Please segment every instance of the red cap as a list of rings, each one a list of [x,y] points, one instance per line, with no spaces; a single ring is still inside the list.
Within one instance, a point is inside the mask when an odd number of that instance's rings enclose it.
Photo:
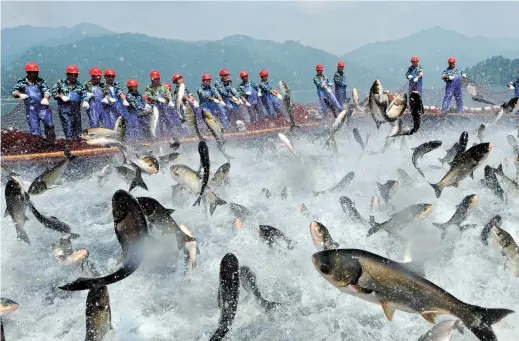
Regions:
[[[419,62],[419,58],[417,56],[413,56],[410,61],[413,62]]]
[[[116,73],[114,69],[109,68],[104,71],[104,76],[114,76],[115,78],[116,74]]]
[[[30,62],[26,64],[24,69],[26,73],[27,72],[38,72],[40,71],[39,67],[36,63],[32,62]]]
[[[174,74],[172,77],[172,81],[175,82],[177,79],[182,78],[182,75],[178,74]]]
[[[263,69],[263,71],[262,69],[259,73],[259,76],[262,77],[268,76],[268,71]]]
[[[213,79],[211,78],[210,74],[205,73],[205,74],[202,75],[202,81],[209,80]]]
[[[223,76],[230,75],[230,72],[226,69],[221,69],[219,73],[219,76]]]
[[[79,74],[79,70],[77,66],[75,65],[68,65],[65,71],[68,74]]]
[[[134,79],[129,79],[131,80],[128,80],[126,84],[128,88],[129,87],[138,86],[138,81]]]
[[[242,78],[246,76],[248,76],[248,72],[244,70],[240,72],[239,77]]]
[[[159,71],[155,70],[152,70],[150,73],[150,79],[159,79],[161,77]]]
[[[337,67],[345,67],[345,66],[344,62],[340,61],[337,63]]]
[[[456,58],[455,57],[451,57],[448,59],[448,63],[456,63]]]
[[[89,70],[89,75],[92,76],[102,76],[102,72],[101,69],[97,68],[98,67],[94,67]]]
[[[317,64],[316,67],[316,71],[322,71],[324,70],[324,66],[321,64]]]

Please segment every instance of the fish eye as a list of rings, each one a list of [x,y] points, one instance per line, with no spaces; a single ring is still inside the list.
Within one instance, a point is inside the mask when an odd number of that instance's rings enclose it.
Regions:
[[[320,265],[319,269],[321,273],[325,274],[329,274],[330,273],[330,269],[328,265],[323,264],[321,265]]]

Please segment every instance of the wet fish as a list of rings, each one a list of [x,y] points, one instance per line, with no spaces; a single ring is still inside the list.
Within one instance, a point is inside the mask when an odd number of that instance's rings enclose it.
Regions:
[[[372,214],[380,211],[380,200],[379,196],[375,195],[376,196],[373,196],[370,203],[370,207]]]
[[[448,221],[444,223],[434,223],[432,224],[442,230],[441,239],[444,239],[447,233],[448,227],[454,225],[460,228],[463,221],[465,221],[474,210],[476,206],[479,201],[479,196],[476,194],[472,194],[466,196],[459,205],[456,205],[456,210],[452,217]]]
[[[186,275],[191,275],[194,271],[197,266],[197,256],[200,252],[197,243],[196,239],[188,227],[184,225],[180,225],[180,230],[181,228],[183,234],[190,238],[185,240],[184,248],[184,252],[186,271]]]
[[[28,205],[36,219],[46,228],[62,233],[69,233],[73,239],[80,237],[80,234],[71,233],[71,229],[69,225],[63,222],[54,216],[47,217],[39,212],[35,207],[30,198],[28,201]]]
[[[464,131],[460,136],[457,147],[455,150],[455,152],[454,156],[451,161],[448,162],[449,166],[451,166],[457,162],[460,157],[466,150],[467,145],[468,141],[468,132]]]
[[[217,143],[217,146],[220,151],[228,161],[232,158],[225,152],[223,147],[225,142],[224,137],[223,131],[220,123],[216,121],[215,117],[208,111],[202,108],[202,113],[204,121],[209,129],[213,135]]]
[[[234,254],[228,252],[222,259],[220,266],[220,276],[217,302],[218,300],[218,305],[221,310],[219,321],[219,327],[212,336],[209,341],[219,341],[223,339],[230,329],[234,319],[238,305],[239,297],[240,278],[239,277],[239,264],[238,260]]]
[[[385,182],[387,183],[382,184],[377,182],[377,187],[379,191],[384,202],[388,203],[398,190],[400,186],[399,182],[394,180],[389,180]]]
[[[428,322],[435,323],[437,316],[448,314],[458,318],[482,341],[497,341],[491,326],[515,311],[504,309],[490,309],[468,304],[459,300],[443,289],[411,270],[405,265],[366,251],[353,249],[340,249],[323,251],[316,253],[312,256],[312,261],[316,269],[323,277],[340,290],[373,303],[381,304],[387,319],[391,321],[396,310],[419,314]]]
[[[359,103],[359,99],[358,90],[355,88],[353,88],[352,91],[352,98],[353,104],[355,108],[361,111],[364,111],[360,108]]]
[[[409,206],[403,210],[396,213],[388,220],[382,223],[376,223],[374,216],[370,216],[370,220],[369,223],[371,227],[367,235],[368,237],[377,232],[381,230],[384,230],[389,233],[397,233],[401,231],[408,224],[414,221],[423,219],[432,212],[432,205],[423,203],[421,204],[414,204]]]
[[[432,141],[429,141],[424,143],[417,147],[410,149],[414,151],[413,152],[412,158],[412,162],[417,171],[424,177],[424,173],[423,172],[418,166],[418,160],[419,160],[426,154],[438,148],[442,145],[442,141],[436,140]]]
[[[513,149],[514,154],[519,154],[519,144],[516,138],[512,135],[507,135],[507,140],[510,145]]]
[[[512,236],[506,231],[494,225],[491,229],[491,233],[493,240],[495,244],[501,252],[505,259],[506,268],[508,267],[516,277],[519,277],[519,248],[517,244],[514,240]]]
[[[501,106],[504,112],[509,113],[514,113],[518,111],[519,109],[519,97],[515,97],[506,102],[504,102]]]
[[[313,220],[309,225],[310,233],[314,245],[318,251],[334,249],[338,248],[340,246],[338,243],[334,242],[332,237],[327,228],[322,224]]]
[[[59,162],[59,164],[45,171],[34,180],[31,184],[28,191],[29,195],[35,195],[44,193],[46,190],[54,188],[58,185],[60,180],[70,161],[74,160],[76,157],[71,154],[70,150],[67,147],[65,151],[65,159]]]
[[[159,172],[160,166],[158,160],[152,155],[147,154],[145,155],[136,155],[136,159],[132,161],[133,164],[149,174],[156,174]]]
[[[192,169],[187,166],[183,165],[174,165],[170,167],[170,173],[173,179],[183,187],[190,191],[192,193],[199,194],[202,186],[202,180],[198,174]],[[210,205],[210,214],[212,215],[218,205],[223,205],[228,203],[217,196],[210,190],[206,189],[204,193],[209,201]]]
[[[353,222],[365,225],[369,224],[359,213],[355,207],[355,202],[353,201],[349,198],[345,196],[342,196],[339,200],[341,206],[343,210],[346,214]]]
[[[245,220],[252,215],[252,211],[250,210],[246,207],[236,203],[232,202],[229,205],[231,212],[236,218],[240,218],[241,220]]]
[[[278,137],[281,142],[296,156],[300,157],[296,150],[287,136],[281,133],[278,133]]]
[[[115,170],[117,175],[122,179],[130,185],[135,178],[136,176],[136,171],[133,169],[123,165],[124,166],[118,166],[114,167]],[[134,167],[137,168],[139,167]]]
[[[405,170],[398,168],[397,171],[401,181],[405,186],[410,186],[413,184],[413,180]]]
[[[21,183],[14,178],[12,178],[6,183],[5,192],[6,210],[4,216],[10,215],[15,225],[17,236],[17,240],[31,244],[27,234],[24,229],[25,223],[28,219],[26,215],[29,200],[29,196],[23,189]]]
[[[407,93],[397,94],[389,104],[385,112],[383,110],[382,113],[386,121],[393,122],[400,118],[404,113],[406,109],[408,100]]]
[[[231,163],[225,163],[217,169],[217,170],[214,174],[211,180],[211,185],[213,188],[218,187],[228,182],[228,176],[230,172],[231,167]]]
[[[146,219],[137,201],[129,193],[122,190],[117,190],[112,197],[112,209],[115,233],[122,249],[123,261],[122,267],[112,274],[98,278],[79,278],[75,281],[59,287],[60,289],[70,291],[86,290],[112,284],[122,280],[131,275],[140,266],[143,257],[141,248],[145,239],[149,238]]]
[[[493,227],[497,227],[500,228],[502,224],[502,219],[500,215],[496,215],[491,218],[491,219],[484,227],[482,231],[480,236],[481,240],[484,245],[488,245],[488,237]]]
[[[200,156],[200,162],[202,171],[201,178],[202,183],[199,195],[195,202],[192,206],[200,205],[201,200],[205,190],[207,187],[209,181],[210,171],[210,160],[209,153],[207,145],[205,141],[199,141],[198,149]]]
[[[262,188],[261,193],[262,191],[262,194],[266,197],[264,198],[270,199],[272,196],[271,192],[266,188]]]
[[[328,137],[325,143],[325,146],[331,146],[331,142],[335,143],[334,136],[342,127],[347,120],[350,110],[344,110],[339,113],[335,119],[333,124],[332,125],[325,133]]]
[[[253,294],[256,299],[265,310],[267,312],[276,307],[280,305],[280,303],[276,302],[269,301],[263,298],[259,289],[257,286],[257,280],[256,275],[249,267],[245,266],[241,266],[239,269],[240,281],[241,284],[246,291]]]
[[[318,196],[327,192],[334,193],[338,192],[343,191],[350,185],[353,180],[356,174],[352,171],[345,175],[336,185],[329,189],[324,191],[317,192],[313,192],[314,196]]]
[[[134,164],[132,165],[135,165],[134,177],[131,181],[129,188],[129,192],[131,192],[134,188],[139,187],[144,188],[142,189],[148,190],[148,188],[142,177],[142,169]],[[125,172],[123,171],[125,170],[121,169],[119,170]],[[128,174],[132,174],[129,171]]]
[[[472,147],[465,151],[451,167],[447,174],[443,177],[441,181],[435,184],[430,184],[435,191],[436,197],[439,198],[443,190],[444,189],[449,186],[455,186],[470,174],[485,161],[492,149],[491,143],[483,143]]]
[[[296,128],[300,128],[300,126],[296,125],[295,122],[293,115],[293,106],[292,102],[290,89],[288,87],[283,81],[279,81],[280,90],[282,95],[282,102],[284,110],[288,116],[289,117],[290,127],[290,131],[291,131]]]
[[[511,179],[507,176],[506,175],[503,170],[502,164],[500,164],[497,168],[493,169],[493,170],[495,174],[500,176],[503,181],[507,184],[507,187],[511,189],[515,194],[519,194],[519,184],[515,181]]]
[[[480,179],[480,184],[486,187],[496,196],[500,199],[505,202],[507,202],[507,199],[505,193],[500,185],[495,172],[494,171],[491,166],[487,165],[486,165],[484,169],[484,179]]]
[[[296,242],[287,237],[278,229],[271,226],[265,225],[259,225],[259,232],[260,236],[270,248],[272,244],[278,240],[284,240],[289,250],[293,249],[296,243]]]
[[[430,330],[419,338],[418,341],[450,341],[453,333],[456,330],[463,334],[464,332],[464,328],[462,322],[459,320],[445,320],[438,323]]]
[[[159,156],[158,160],[159,160],[160,169],[161,168],[163,168],[167,166],[170,162],[174,162],[180,159],[181,158],[181,154],[177,152],[173,152],[163,156]]]
[[[16,302],[8,298],[2,297],[0,297],[0,317],[3,317],[13,312],[18,309],[19,304]]]
[[[424,113],[424,109],[422,101],[421,96],[418,92],[412,91],[409,98],[410,113],[412,118],[413,124],[412,128],[408,127],[403,127],[400,120],[400,124],[397,132],[391,132],[389,136],[393,137],[399,136],[412,135],[420,129],[421,123],[421,117]]]
[[[86,301],[86,334],[85,341],[103,341],[110,330],[114,330],[111,323],[111,313],[110,300],[107,286],[99,286],[101,287],[96,287],[89,290]]]
[[[184,113],[187,125],[189,129],[191,135],[195,136],[196,135],[199,139],[200,140],[204,140],[203,136],[201,135],[196,116],[191,106],[192,105],[188,105],[184,106]],[[170,143],[171,148],[176,149],[178,149],[180,145],[180,142],[176,141],[174,141]]]
[[[100,128],[90,128],[83,130],[82,135],[82,140],[91,140],[103,138],[110,139],[114,139],[118,141],[124,141],[126,130],[126,120],[123,116],[119,116],[115,122],[114,129]]]
[[[186,84],[182,83],[178,86],[178,89],[175,101],[175,107],[178,113],[181,110],[183,106],[182,102],[183,98],[185,95],[185,85]]]
[[[480,141],[480,143],[483,143],[484,138],[484,134],[486,126],[483,124],[482,123],[478,129],[477,134],[477,136]]]
[[[101,187],[108,181],[108,177],[112,172],[114,168],[112,165],[107,165],[105,166],[104,166],[97,176],[98,184],[99,187]]]
[[[363,152],[366,146],[363,141],[361,136],[357,128],[353,128],[353,134],[354,138],[356,141],[361,147]]]
[[[54,256],[57,263],[63,265],[80,265],[87,259],[89,254],[87,250],[83,248],[76,251],[72,253],[71,245],[64,245],[59,243],[57,244],[52,244],[51,247],[53,251]],[[67,240],[70,242],[70,239]]]
[[[140,206],[149,223],[149,226],[161,230],[162,234],[174,234],[176,238],[177,246],[179,250],[183,248],[186,242],[193,241],[190,237],[184,233],[180,227],[170,215],[175,212],[175,210],[166,208],[155,199],[150,197],[137,197],[136,199]]]
[[[155,105],[153,105],[151,114],[149,117],[149,127],[152,137],[157,137],[156,133],[157,129],[158,122],[159,116],[159,111],[157,106]]]
[[[370,89],[368,103],[369,108],[373,119],[376,125],[379,130],[381,125],[387,122],[384,118],[385,113],[388,105],[388,96],[382,92],[383,90],[379,79],[375,80]]]

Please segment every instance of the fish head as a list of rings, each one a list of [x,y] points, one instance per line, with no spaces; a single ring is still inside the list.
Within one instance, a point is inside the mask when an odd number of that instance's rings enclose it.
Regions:
[[[183,233],[192,238],[195,238],[191,231],[190,230],[186,225],[180,224],[179,227]]]
[[[14,311],[18,308],[19,304],[16,302],[8,298],[1,297],[0,300],[0,317],[4,316]]]
[[[394,180],[389,180],[388,179],[387,184],[389,191],[393,193],[399,189],[400,185],[398,181]]]
[[[496,243],[504,248],[514,243],[514,241],[512,237],[509,233],[502,229],[497,226],[493,225],[491,229],[491,234],[493,239]]]
[[[469,132],[465,131],[460,135],[459,141],[459,145],[460,144],[464,146],[466,146],[468,142],[468,133]]]
[[[382,89],[380,81],[377,78],[373,83],[370,89],[370,93],[376,94],[380,94],[382,93]]]
[[[328,238],[329,234],[329,233],[326,227],[322,224],[318,222],[314,221],[312,221],[309,226],[310,232],[313,242],[317,249],[322,250],[324,249],[324,245]]]
[[[470,148],[466,153],[473,159],[478,162],[479,162],[485,159],[492,150],[492,146],[491,143],[480,143]]]
[[[485,178],[491,177],[494,172],[494,171],[490,165],[486,165],[484,168],[484,174]]]
[[[157,205],[160,205],[156,199],[148,197],[137,197],[136,199],[141,207],[143,212],[146,216],[150,216],[151,215],[156,211]]]
[[[466,197],[467,201],[467,206],[468,208],[472,208],[476,206],[479,201],[479,196],[476,194],[471,194]]]
[[[357,259],[352,257],[349,255],[342,255],[340,250],[328,250],[315,253],[312,257],[312,262],[317,271],[327,280],[335,286],[338,287],[346,287],[352,284],[356,284],[362,273],[362,269],[361,265]]]
[[[353,208],[355,207],[355,203],[349,198],[345,196],[342,196],[339,201],[340,201],[341,206],[345,207],[349,209]]]
[[[124,253],[129,243],[135,240],[139,240],[142,235],[148,232],[146,219],[142,210],[138,202],[127,192],[123,190],[117,190],[112,197],[112,212],[115,225],[115,230],[117,238],[123,249],[123,253]]]
[[[419,219],[423,219],[432,212],[433,206],[430,204],[417,204],[415,210],[416,208],[416,218]]]
[[[30,186],[28,192],[30,194],[38,194],[42,193],[47,190],[47,186],[44,180],[40,177],[39,177],[33,181]],[[21,185],[20,187],[20,191],[22,191]]]
[[[87,250],[83,248],[73,253],[67,257],[61,258],[57,258],[58,263],[66,265],[71,265],[73,264],[78,265],[82,263],[88,256],[89,254]]]
[[[159,164],[158,160],[154,157],[149,155],[145,156],[144,155],[141,159],[142,163],[141,164],[145,170],[149,173],[154,174],[158,173],[159,169]]]

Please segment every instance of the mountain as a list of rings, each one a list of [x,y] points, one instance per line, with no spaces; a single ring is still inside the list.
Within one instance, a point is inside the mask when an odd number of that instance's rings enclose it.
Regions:
[[[500,55],[513,58],[519,56],[519,39],[507,39],[487,38],[478,36],[474,37],[467,37],[456,32],[434,27],[400,39],[382,42],[371,43],[348,53],[343,56],[345,60],[360,64],[375,71],[380,79],[390,79],[389,83],[382,83],[388,88],[405,81],[405,73],[409,65],[411,56],[417,55],[420,59],[420,63],[424,69],[424,86],[428,88],[445,86],[440,77],[441,73],[447,66],[447,60],[451,55],[456,57],[458,66],[464,69],[493,56]]]
[[[96,25],[86,23],[82,23],[72,27],[36,27],[28,25],[24,25],[11,28],[5,28],[1,30],[1,60],[2,64],[10,62],[19,57],[28,50],[36,46],[56,46],[62,44],[70,43],[81,40],[86,37],[107,35],[115,33]]]
[[[479,84],[483,84],[490,87],[501,88],[503,92],[509,81],[514,81],[518,76],[517,71],[519,68],[519,58],[511,60],[502,56],[496,56],[478,63],[472,67],[467,69],[467,74],[470,74],[472,79]]]

